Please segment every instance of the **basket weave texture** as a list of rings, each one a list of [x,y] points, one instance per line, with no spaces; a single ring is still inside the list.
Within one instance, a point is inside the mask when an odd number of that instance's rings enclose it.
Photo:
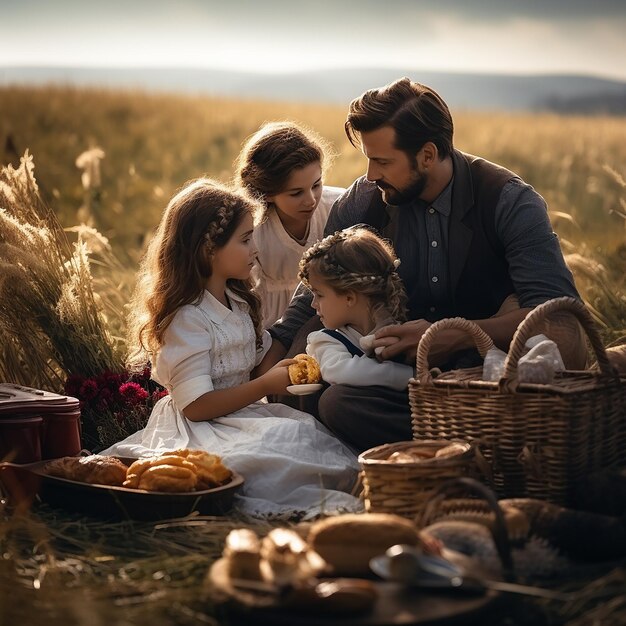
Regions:
[[[364,503],[367,512],[392,513],[414,520],[419,516],[435,489],[448,480],[467,475],[472,472],[475,450],[471,444],[461,441],[440,441],[407,441],[381,445],[361,453],[358,459],[360,464]],[[465,451],[450,457],[426,459],[414,462],[396,462],[388,459],[395,452],[411,452],[426,449],[433,453],[453,443],[459,443],[465,447]]]
[[[594,471],[626,464],[626,380],[613,371],[591,316],[583,304],[571,297],[551,300],[533,309],[517,329],[505,362],[503,377],[497,382],[482,381],[482,367],[451,371],[433,377],[427,362],[428,353],[436,334],[451,327],[471,333],[482,356],[493,345],[490,339],[477,325],[462,318],[450,318],[435,323],[424,334],[417,349],[415,377],[409,381],[409,398],[414,439],[459,439],[480,442],[480,449],[491,465],[494,489],[500,497],[534,497],[565,505],[574,504],[577,481]],[[520,383],[517,378],[517,365],[525,344],[548,314],[569,310],[579,320],[596,355],[598,369],[581,371],[566,370],[558,373],[551,384]]]

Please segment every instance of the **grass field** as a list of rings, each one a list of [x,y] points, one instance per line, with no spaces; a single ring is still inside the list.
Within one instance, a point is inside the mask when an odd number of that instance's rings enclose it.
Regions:
[[[84,151],[96,145],[104,151],[100,197],[91,201],[96,227],[111,239],[115,248],[134,260],[144,239],[158,221],[161,212],[172,192],[187,180],[205,174],[227,181],[231,175],[233,162],[244,139],[267,120],[290,119],[308,125],[330,141],[338,154],[325,182],[346,187],[365,170],[365,158],[349,144],[342,129],[347,107],[226,100],[222,99],[50,87],[46,88],[6,88],[0,90],[0,140],[5,142],[4,163],[14,161],[28,148],[35,158],[40,187],[65,226],[73,225],[85,197],[75,159]],[[456,128],[455,139],[457,148],[488,158],[517,172],[545,197],[554,216],[566,214],[575,220],[575,225],[555,216],[555,223],[562,235],[577,246],[581,239],[598,252],[612,252],[626,237],[625,220],[611,210],[625,212],[626,118],[593,118],[454,112]]]

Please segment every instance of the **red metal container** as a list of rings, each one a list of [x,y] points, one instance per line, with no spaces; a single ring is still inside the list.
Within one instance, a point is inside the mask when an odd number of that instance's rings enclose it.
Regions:
[[[39,455],[26,461],[13,459],[16,463],[78,455],[81,450],[80,403],[74,398],[10,383],[0,383],[0,450],[22,450],[19,457]],[[37,451],[34,445],[27,444],[36,435],[38,439]],[[37,429],[32,421],[33,417],[39,420]]]
[[[0,461],[11,461],[15,463],[29,463],[42,460],[41,443],[41,432],[43,421],[41,416],[23,416],[14,418],[0,417]]]
[[[75,410],[64,412],[47,413],[43,414],[43,423],[41,445],[42,459],[50,459],[65,456],[75,456],[79,454],[81,450],[80,408],[76,408]]]

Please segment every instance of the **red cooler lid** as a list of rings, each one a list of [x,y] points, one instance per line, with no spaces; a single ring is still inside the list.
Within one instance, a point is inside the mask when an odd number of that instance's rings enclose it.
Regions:
[[[75,411],[79,406],[79,401],[75,398],[11,383],[0,383],[0,419],[5,416],[29,413],[40,415],[47,413],[57,413]]]

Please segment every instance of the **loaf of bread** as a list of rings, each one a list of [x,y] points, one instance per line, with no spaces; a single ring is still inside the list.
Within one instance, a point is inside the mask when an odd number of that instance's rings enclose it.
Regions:
[[[398,544],[419,545],[420,541],[418,529],[408,520],[396,515],[381,513],[370,513],[368,514],[346,514],[321,520],[312,524],[308,537],[308,542],[312,549],[320,555],[332,569],[332,574],[341,576],[346,575],[361,576],[370,574],[369,561],[375,556],[384,554],[389,547]]]
[[[68,456],[55,459],[45,465],[45,471],[48,475],[91,484],[98,484],[112,486],[121,486],[125,480],[127,468],[125,464],[117,458],[109,456],[91,455],[83,457],[74,457]]]
[[[321,380],[321,371],[318,363],[312,356],[305,354],[298,354],[293,358],[296,359],[296,363],[289,365],[288,372],[290,380],[293,385],[304,384],[310,384],[319,383]]]

